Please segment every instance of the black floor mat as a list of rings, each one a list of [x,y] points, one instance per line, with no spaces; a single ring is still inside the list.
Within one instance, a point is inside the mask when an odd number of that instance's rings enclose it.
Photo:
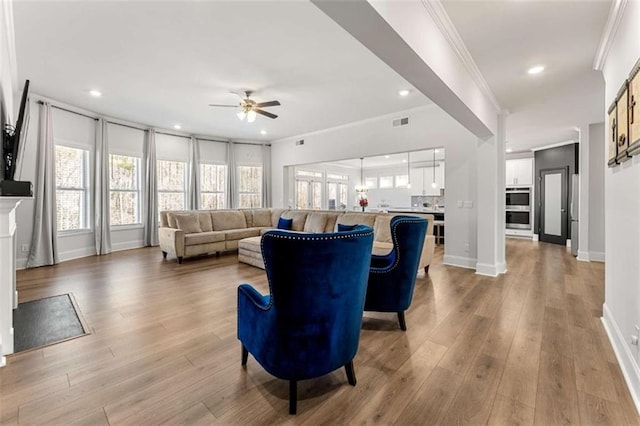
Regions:
[[[69,295],[65,294],[17,304],[18,308],[13,311],[14,337],[14,352],[19,352],[34,348],[43,346],[85,334],[85,331]]]

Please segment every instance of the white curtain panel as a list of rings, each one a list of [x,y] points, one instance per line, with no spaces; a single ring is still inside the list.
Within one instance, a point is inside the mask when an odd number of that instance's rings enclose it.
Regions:
[[[237,207],[238,199],[237,201],[238,196],[236,163],[235,156],[235,144],[229,140],[227,147],[227,160],[228,180],[227,203],[227,207],[232,209]]]
[[[189,209],[195,210],[199,209],[200,203],[199,195],[200,193],[200,178],[199,174],[200,160],[200,155],[199,142],[196,138],[192,136],[189,145],[189,173],[188,202]]]
[[[27,268],[58,264],[57,234],[56,194],[54,144],[52,117],[52,109],[50,103],[45,102],[40,105],[39,112],[38,152],[35,191],[35,212],[31,248],[27,262]]]
[[[262,145],[263,163],[263,171],[262,194],[262,207],[271,207],[271,145]]]
[[[146,131],[144,149],[144,187],[143,202],[144,242],[145,246],[156,246],[159,244],[158,239],[158,217],[159,217],[157,196],[156,153],[155,130],[151,129]]]
[[[102,119],[98,119],[96,123],[96,134],[94,180],[94,188],[95,234],[95,245],[97,255],[107,254],[111,252],[110,217],[110,200],[109,159],[109,151],[107,129],[107,122]]]

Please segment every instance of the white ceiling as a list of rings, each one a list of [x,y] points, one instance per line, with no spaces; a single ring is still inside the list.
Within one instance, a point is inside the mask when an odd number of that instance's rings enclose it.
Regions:
[[[184,132],[236,139],[274,140],[413,108],[431,102],[415,89],[407,98],[398,97],[397,91],[410,85],[310,2],[245,1],[231,2],[192,2],[174,1],[140,2],[104,2],[17,1],[14,6],[19,78],[31,78],[32,92],[117,118],[164,128],[180,123]],[[612,0],[576,1],[474,1],[444,0],[444,6],[472,56],[503,108],[508,109],[507,140],[515,151],[577,138],[576,126],[603,120],[604,86],[600,73],[590,70]],[[208,108],[207,103],[237,103],[237,97],[227,92],[255,89],[255,101],[279,100],[283,106],[267,108],[280,116],[276,121],[260,116],[251,124],[237,120],[234,108]],[[526,70],[537,63],[547,66],[544,74],[528,76]],[[88,91],[95,88],[105,93],[101,99],[90,98]]]
[[[181,2],[101,2],[15,1],[14,8],[19,79],[30,79],[33,92],[67,103],[111,116],[163,128],[180,123],[184,132],[248,140],[272,140],[309,132],[408,109],[430,103],[426,97],[415,90],[405,98],[398,97],[398,89],[410,88],[407,82],[309,2]],[[211,103],[225,104],[238,102],[238,98],[228,91],[255,90],[254,98],[257,102],[278,99],[283,106],[266,108],[280,117],[275,120],[260,116],[251,124],[237,119],[235,109],[207,107]],[[88,91],[95,88],[105,93],[101,99],[90,98]],[[260,134],[261,129],[269,133],[265,136]]]
[[[410,152],[409,157],[406,152],[378,156],[364,157],[362,163],[360,159],[350,159],[321,164],[327,164],[360,169],[362,164],[364,169],[374,168],[395,167],[409,163],[411,167],[422,166],[433,161],[434,157],[436,161],[443,161],[445,158],[445,148],[435,148],[435,153],[433,149],[423,150]]]
[[[604,83],[601,74],[591,69],[611,4],[611,0],[557,1],[474,1],[444,0],[443,5],[479,69],[503,108],[508,110],[510,114],[507,119],[507,140],[514,151],[578,138],[575,128],[581,125],[603,121]],[[545,65],[545,71],[537,75],[526,74],[529,68],[537,64]]]

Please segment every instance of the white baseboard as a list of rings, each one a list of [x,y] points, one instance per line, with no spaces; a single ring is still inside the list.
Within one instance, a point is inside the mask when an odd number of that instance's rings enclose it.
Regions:
[[[567,239],[566,242],[566,247],[571,247],[571,243],[572,244],[570,239]]]
[[[610,311],[606,303],[603,306],[603,316],[601,319],[613,348],[627,385],[638,412],[640,415],[640,369],[626,341]]]
[[[476,263],[476,274],[481,275],[493,277],[497,277],[501,272],[504,267],[503,265],[502,270],[498,263],[494,264],[480,263]]]
[[[498,262],[496,265],[496,269],[499,275],[500,274],[504,274],[507,272],[506,263],[507,262]]]
[[[590,261],[601,262],[605,262],[605,253],[603,252],[591,252],[590,251],[589,256]]]
[[[532,240],[535,242],[538,242],[539,240],[539,234],[535,234],[534,232]]]
[[[132,249],[144,247],[144,243],[141,239],[140,241],[130,241],[112,244],[112,252],[113,252]]]
[[[454,266],[459,267],[470,269],[476,269],[476,259],[468,258],[459,256],[449,255],[444,255],[443,260],[443,264],[450,266]]]
[[[58,257],[60,262],[77,259],[90,256],[97,254],[96,253],[95,247],[84,247],[82,248],[76,249],[63,252],[60,252]]]
[[[591,259],[590,258],[589,252],[582,251],[578,250],[577,255],[577,260],[580,261],[586,262],[590,262]]]
[[[16,270],[19,270],[26,269],[26,265],[28,260],[28,258],[16,258]]]

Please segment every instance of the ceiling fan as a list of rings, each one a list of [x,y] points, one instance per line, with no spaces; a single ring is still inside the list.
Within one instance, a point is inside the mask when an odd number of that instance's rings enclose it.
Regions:
[[[256,115],[260,114],[272,119],[278,118],[278,116],[269,112],[265,111],[261,108],[281,105],[279,101],[275,100],[271,101],[258,103],[250,98],[252,91],[244,91],[245,95],[244,99],[240,94],[232,92],[241,98],[240,104],[231,105],[209,104],[209,106],[216,107],[240,107],[241,111],[236,114],[241,121],[246,117],[248,122],[252,122],[256,120]]]

